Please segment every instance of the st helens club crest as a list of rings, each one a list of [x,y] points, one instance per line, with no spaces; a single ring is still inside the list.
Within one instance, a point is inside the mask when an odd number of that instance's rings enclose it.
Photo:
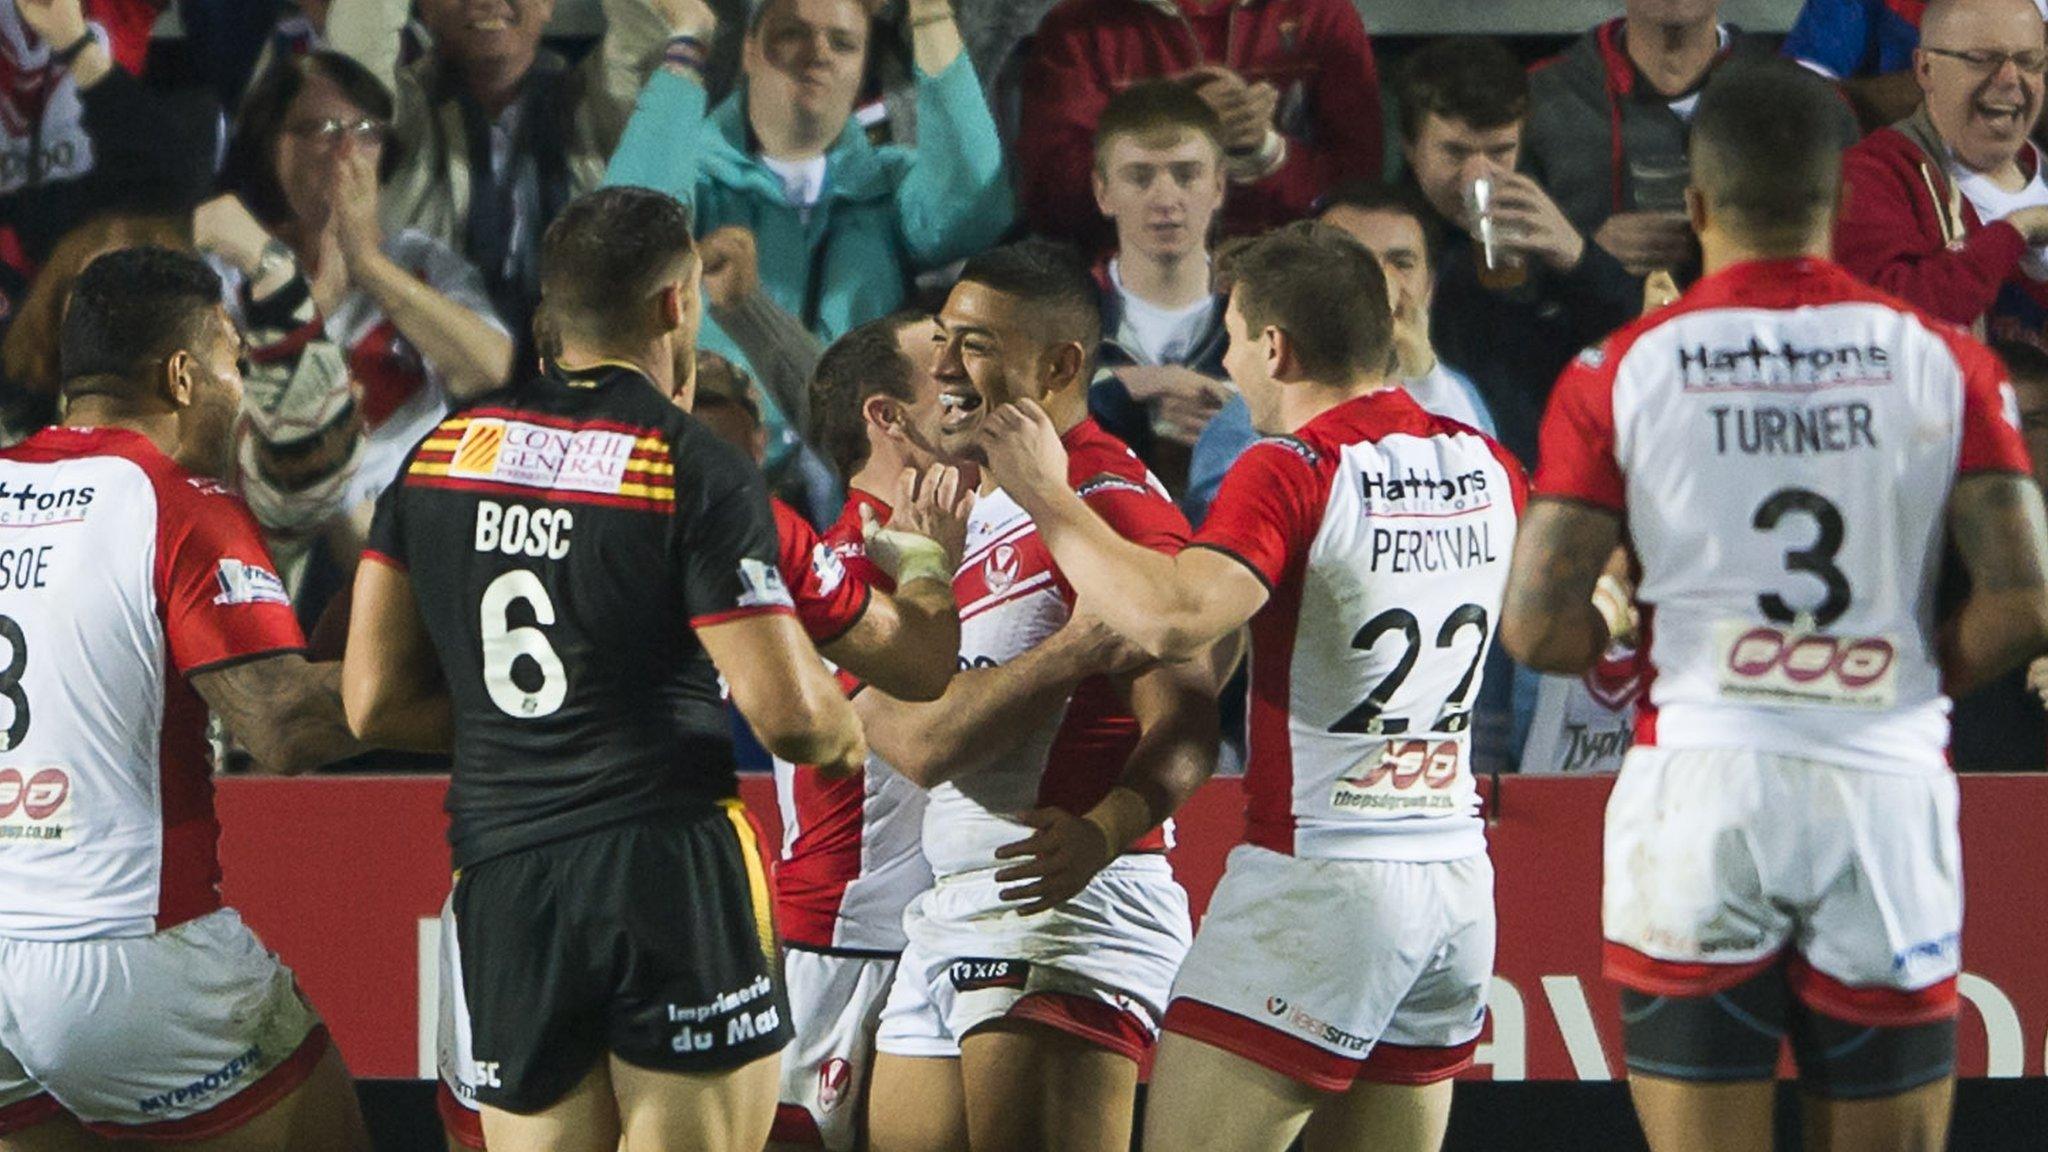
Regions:
[[[989,593],[999,595],[1009,589],[1017,582],[1020,566],[1020,558],[1016,547],[1011,544],[1001,544],[994,549],[984,564],[984,577]]]
[[[851,1086],[851,1067],[848,1061],[842,1058],[835,1057],[827,1060],[819,1069],[818,1097],[821,1108],[828,1112],[835,1110],[844,1100]]]

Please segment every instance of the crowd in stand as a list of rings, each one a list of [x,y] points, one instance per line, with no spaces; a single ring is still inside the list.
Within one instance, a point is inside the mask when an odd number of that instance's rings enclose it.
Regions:
[[[1220,247],[1295,219],[1320,218],[1375,251],[1389,276],[1400,377],[1424,407],[1494,433],[1530,469],[1551,384],[1573,356],[1637,314],[1669,303],[1699,271],[1686,204],[1688,123],[1706,77],[1731,56],[1780,51],[1840,84],[1844,120],[1867,134],[1849,154],[1835,256],[1850,272],[1932,314],[1987,335],[2008,360],[2035,460],[2048,460],[2048,176],[2033,137],[2048,59],[2037,0],[1984,0],[1916,28],[1915,5],[1806,0],[1782,45],[1722,22],[1718,0],[1617,0],[1615,16],[1549,56],[1479,37],[1374,47],[1371,0],[606,0],[596,42],[551,41],[549,0],[0,0],[0,427],[14,440],[56,417],[56,322],[77,273],[100,252],[147,241],[196,249],[220,271],[251,362],[231,474],[268,533],[309,631],[334,654],[369,507],[412,444],[450,408],[533,369],[550,336],[535,320],[539,237],[564,203],[605,183],[655,187],[689,205],[705,258],[703,347],[775,487],[820,524],[838,515],[847,463],[808,414],[820,354],[863,323],[932,304],[961,260],[1027,232],[1073,243],[1095,263],[1106,340],[1089,395],[1097,421],[1137,451],[1198,523],[1224,471],[1256,436],[1221,367],[1224,309],[1210,272]],[[1483,766],[1529,771],[1612,769],[1618,760],[1638,670],[1620,649],[1585,682],[1489,674],[1478,745]],[[2040,703],[2022,675],[1959,703],[1955,759],[1964,768],[2040,768],[2048,747]]]

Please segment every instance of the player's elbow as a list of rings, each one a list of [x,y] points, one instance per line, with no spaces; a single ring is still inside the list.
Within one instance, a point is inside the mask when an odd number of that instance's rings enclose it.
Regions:
[[[1590,645],[1579,642],[1558,620],[1536,614],[1511,610],[1504,614],[1499,638],[1509,654],[1517,663],[1541,673],[1575,675],[1585,672],[1595,662],[1585,654]]]
[[[2048,588],[2030,588],[2023,594],[2013,597],[2010,606],[2001,615],[2008,623],[2013,632],[2016,646],[2034,658],[2048,653]]]
[[[389,705],[386,695],[376,681],[368,676],[350,674],[351,670],[345,666],[341,686],[342,709],[346,726],[351,736],[367,745],[384,746],[389,744],[393,735],[389,728],[394,710]]]
[[[816,763],[834,754],[843,743],[845,729],[852,721],[850,706],[833,682],[821,673],[817,678],[825,683],[822,690],[807,677],[779,698],[742,710],[764,747],[774,756],[793,763]]]

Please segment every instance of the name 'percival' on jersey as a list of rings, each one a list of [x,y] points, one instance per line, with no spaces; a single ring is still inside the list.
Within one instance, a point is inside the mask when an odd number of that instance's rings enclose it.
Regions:
[[[200,672],[304,647],[300,628],[253,519],[241,502],[216,483],[191,475],[138,433],[110,428],[48,428],[0,454],[0,793],[0,937],[43,940],[149,935],[221,908],[207,708],[187,679]]]
[[[1246,782],[1248,843],[1306,858],[1445,861],[1485,852],[1485,841],[1471,759],[1471,718],[1486,655],[1494,640],[1518,518],[1527,490],[1521,469],[1499,444],[1472,428],[1422,410],[1404,390],[1391,387],[1342,403],[1288,435],[1260,440],[1232,466],[1194,543],[1242,561],[1267,586],[1271,597],[1251,621],[1250,694]]]
[[[1138,725],[1112,680],[1098,675],[1077,685],[1062,716],[1025,736],[1015,748],[987,768],[931,789],[923,823],[924,851],[936,876],[943,878],[996,867],[995,849],[1031,834],[1013,815],[1043,806],[1083,815],[1116,784],[1139,737]],[[998,489],[979,498],[970,514],[965,554],[953,584],[961,622],[960,668],[964,671],[1002,666],[1053,636],[1071,616],[1076,597],[1027,512]],[[1088,418],[1064,434],[1071,483],[1080,497],[1120,535],[1154,551],[1176,554],[1188,539],[1188,523],[1153,476],[1125,445]],[[1167,831],[1155,828],[1131,847],[1135,853],[1165,851]]]
[[[1680,302],[1617,333],[1565,370],[1544,421],[1538,495],[1579,501],[1623,514],[1642,573],[1638,590],[1652,680],[1638,715],[1638,746],[1753,749],[1884,771],[1942,771],[1949,730],[1934,644],[1936,583],[1946,539],[1946,507],[1959,473],[2029,471],[2012,392],[1997,359],[1971,337],[1863,284],[1825,260],[1803,259],[1739,264],[1700,281]]]
[[[777,567],[777,536],[763,480],[752,462],[672,405],[637,370],[604,365],[573,373],[554,366],[445,420],[415,449],[400,479],[381,497],[365,558],[405,570],[451,692],[455,717],[454,769],[448,797],[451,843],[457,867],[631,819],[708,807],[738,791],[730,731],[717,673],[693,629],[793,607]]]

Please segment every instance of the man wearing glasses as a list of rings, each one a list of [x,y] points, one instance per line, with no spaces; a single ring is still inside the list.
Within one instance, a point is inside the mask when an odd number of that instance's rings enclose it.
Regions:
[[[2048,45],[2040,12],[2030,0],[1937,0],[1926,8],[1912,70],[1924,97],[1921,109],[1892,127],[1875,132],[1844,155],[1845,203],[1834,233],[1836,260],[1858,276],[1943,319],[2003,336],[2040,332],[2048,318],[2048,180],[2044,180],[2041,150],[2027,138],[2042,109],[2043,73],[2048,70]]]

